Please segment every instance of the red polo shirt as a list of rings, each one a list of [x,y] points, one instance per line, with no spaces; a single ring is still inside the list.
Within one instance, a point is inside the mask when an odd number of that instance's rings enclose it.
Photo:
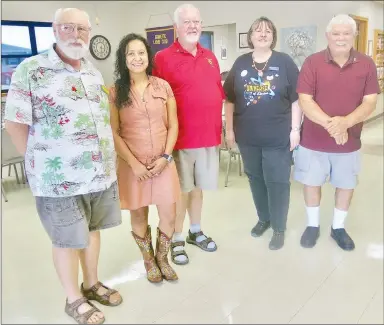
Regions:
[[[225,97],[221,82],[220,70],[218,62],[213,52],[207,49],[203,48],[198,44],[196,56],[195,56],[183,49],[179,42],[175,41],[171,46],[157,53],[155,57],[153,75],[166,80],[170,85],[176,98],[179,126],[179,135],[174,149],[178,150],[183,149],[209,147],[216,146],[221,143],[222,119],[222,104]]]
[[[338,116],[346,116],[354,111],[362,102],[364,96],[380,92],[377,76],[376,66],[373,60],[369,57],[352,49],[349,60],[342,68],[334,62],[328,49],[327,49],[312,55],[307,58],[302,67],[299,76],[297,87],[297,93],[300,93],[312,95],[314,100],[325,113],[331,117]],[[343,145],[337,145],[335,141],[323,127],[315,123],[304,117],[302,133],[301,145],[309,149],[319,151],[333,153],[346,153],[355,151],[360,149],[361,145],[360,139],[363,123],[360,123],[348,129],[348,142]]]

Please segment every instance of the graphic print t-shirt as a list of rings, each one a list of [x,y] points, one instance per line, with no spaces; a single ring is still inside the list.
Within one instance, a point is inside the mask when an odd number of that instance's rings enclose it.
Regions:
[[[263,147],[285,147],[289,145],[289,136],[291,128],[291,104],[297,100],[298,96],[296,92],[296,87],[299,71],[295,63],[287,54],[274,51],[273,52],[264,70],[262,76],[258,76],[258,72],[252,65],[253,61],[251,52],[238,57],[228,75],[224,84],[224,89],[227,100],[235,104],[234,117],[234,129],[236,142],[241,145],[245,145]],[[260,68],[259,63],[256,67]]]

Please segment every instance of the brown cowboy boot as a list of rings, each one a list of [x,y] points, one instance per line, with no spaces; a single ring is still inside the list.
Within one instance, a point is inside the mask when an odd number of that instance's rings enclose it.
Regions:
[[[169,281],[178,280],[178,277],[176,273],[173,269],[169,264],[168,259],[168,255],[167,257],[171,244],[171,238],[170,238],[158,228],[157,227],[157,231],[156,254],[156,258],[157,264],[159,267],[164,278]]]
[[[155,260],[153,246],[152,247],[151,229],[148,224],[146,233],[144,238],[137,236],[132,230],[131,232],[143,256],[145,268],[147,272],[147,279],[151,282],[160,282],[163,280],[161,272]]]

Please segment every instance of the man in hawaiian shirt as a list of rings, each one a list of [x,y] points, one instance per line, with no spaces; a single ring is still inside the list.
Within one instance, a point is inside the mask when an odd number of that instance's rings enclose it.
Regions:
[[[104,315],[87,300],[95,300],[105,305],[114,306],[121,303],[122,299],[119,293],[104,286],[98,280],[97,270],[100,247],[100,229],[110,228],[121,224],[121,213],[116,179],[114,142],[109,120],[108,96],[101,73],[85,58],[89,47],[91,29],[88,14],[76,8],[58,9],[53,25],[56,42],[48,52],[25,59],[17,68],[13,76],[6,102],[6,128],[18,150],[24,155],[27,175],[41,221],[53,244],[53,256],[54,264],[67,296],[65,311],[79,322],[97,324],[104,321]],[[79,289],[78,283],[78,268],[79,258],[83,272],[83,283]]]

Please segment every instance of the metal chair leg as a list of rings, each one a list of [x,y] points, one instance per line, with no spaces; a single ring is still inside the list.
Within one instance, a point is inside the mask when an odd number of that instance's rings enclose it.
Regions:
[[[229,186],[228,185],[228,181],[230,169],[232,158],[232,154],[230,150],[228,150],[229,155],[228,159],[227,168],[225,182],[225,187]]]
[[[24,170],[25,182],[28,183],[28,179],[26,171],[25,161],[22,163],[23,165]]]
[[[9,165],[8,168],[9,166],[8,171],[8,177],[12,176],[11,175],[11,167],[13,166]]]
[[[7,201],[8,203],[8,199],[7,199],[3,184],[2,182],[1,187],[2,195],[6,203]]]
[[[20,184],[20,181],[18,173],[16,164],[13,164],[15,173],[16,175],[17,184]]]
[[[22,180],[23,184],[26,184],[26,179],[25,174],[24,163],[22,162],[20,163],[22,175]]]

